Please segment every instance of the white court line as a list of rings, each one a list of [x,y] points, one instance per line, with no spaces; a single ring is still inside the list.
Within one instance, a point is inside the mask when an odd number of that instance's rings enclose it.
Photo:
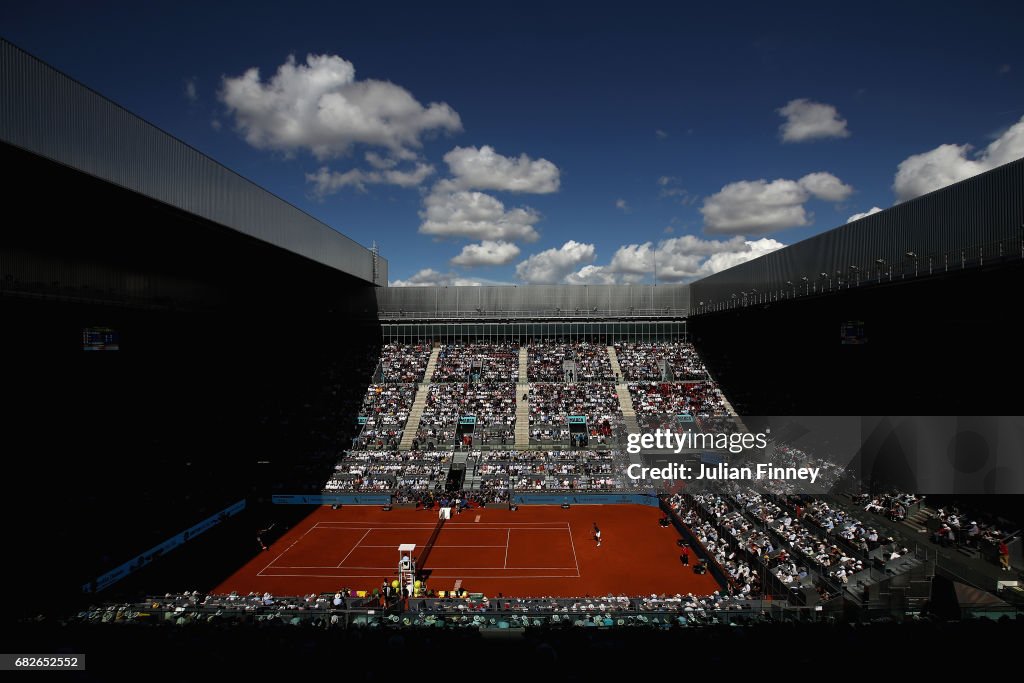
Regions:
[[[558,525],[550,528],[563,528],[558,522],[488,522],[484,523],[464,522],[455,522],[450,520],[450,525],[446,523],[446,528],[469,528],[492,527],[503,528],[514,527],[526,527],[546,525]],[[383,530],[401,530],[405,528],[413,529],[418,527],[431,529],[437,524],[409,523],[391,523],[373,522],[373,528],[379,528]],[[315,526],[322,528],[367,528],[367,522],[318,522]],[[381,524],[391,524],[402,525],[393,527],[379,526]],[[337,524],[344,524],[348,526],[331,526]]]
[[[467,567],[446,566],[442,567],[431,567],[427,569],[432,571],[436,569],[445,570],[480,570],[499,571],[504,569],[508,569],[513,571],[524,570],[528,570],[532,571],[537,570],[566,571],[576,569],[573,567],[514,567],[510,568],[504,567]],[[305,568],[314,569],[351,569],[381,571],[394,571],[393,567],[375,567],[353,566],[340,567],[336,566],[288,566],[278,565],[271,569],[301,569]],[[495,578],[502,578],[504,575],[495,575]],[[272,574],[267,576],[278,576]]]
[[[351,527],[342,527],[320,526],[331,524],[350,524],[366,532],[357,544],[349,552],[342,561],[342,565],[371,531],[378,530],[400,531],[404,530],[419,531],[414,527],[408,528],[366,527],[365,523],[353,522],[317,522],[294,541],[281,553],[257,573],[257,577],[266,576],[302,576],[327,577],[327,575],[302,575],[264,574],[271,566],[314,529],[334,529],[351,530]],[[510,531],[523,525],[548,525],[552,522],[520,522],[503,524],[497,523],[485,523],[484,526],[492,526],[496,532],[504,528],[507,532],[506,549],[506,566]],[[518,577],[479,577],[469,576],[464,578],[580,578],[580,570],[569,523],[565,521],[565,527],[569,533],[576,565],[576,577],[560,576]],[[468,523],[462,525],[445,526],[445,529],[479,529],[481,525]],[[543,531],[560,531],[563,527],[534,528],[526,526],[520,530]],[[358,569],[392,571],[392,567],[347,567],[347,569]],[[276,568],[301,568],[328,569],[331,567],[313,566],[279,566]],[[502,547],[500,546],[478,546],[444,545],[440,546],[435,544],[434,548],[453,547]],[[570,568],[523,568],[518,567],[510,569],[560,570]],[[507,566],[502,568],[491,567],[465,568],[470,570],[481,569],[507,569]],[[361,576],[331,576],[329,578],[370,578]],[[422,527],[433,528],[436,524],[421,524]],[[383,524],[404,524],[408,527],[409,523],[387,522]],[[360,546],[363,547],[393,547],[389,546]],[[436,569],[463,569],[458,567]],[[443,578],[462,578],[460,577],[439,577]],[[343,568],[339,564],[336,568]]]
[[[558,531],[565,530],[566,527],[559,526],[555,527],[540,528],[534,527],[521,527],[514,525],[506,524],[498,527],[481,529],[482,525],[452,526],[445,525],[445,531],[450,530],[477,530],[498,531],[511,528],[516,529],[536,531],[549,531],[547,530]]]
[[[573,567],[514,567],[510,568],[504,567],[467,567],[446,566],[442,567],[428,567],[427,569],[431,571],[436,570],[488,570],[497,571],[506,569],[514,571],[521,570],[544,570],[559,571],[564,570],[566,571],[574,569]],[[505,575],[495,575],[495,578],[501,578]]]
[[[369,523],[376,524],[399,524],[402,526],[422,526],[433,527],[437,525],[437,522],[432,523],[424,522],[383,522],[375,521]],[[336,521],[332,522],[316,522],[317,525],[322,525],[327,526],[330,524],[347,524],[351,526],[358,526],[363,528],[367,528],[367,522],[363,521],[357,521],[353,520],[349,522],[340,522]]]
[[[434,527],[368,527],[365,525],[357,525],[359,526],[341,527],[326,527],[322,526],[314,528],[329,530],[346,530],[344,531],[359,530],[384,531],[392,531],[425,532],[429,531]]]
[[[294,569],[299,568],[322,569],[346,569],[375,570],[386,571],[394,573],[395,571],[395,567],[378,567],[356,566],[304,566],[287,566],[279,565],[273,568],[276,569]]]
[[[487,576],[483,576],[465,575],[460,573],[451,575],[437,575],[431,574],[431,579],[498,579],[502,580],[511,579],[535,579],[558,578],[580,578],[579,575],[544,575],[522,576],[493,575]]]
[[[320,521],[315,524],[319,526],[326,526],[339,524],[352,525],[358,526],[364,528],[368,525],[378,526],[385,525],[408,526],[419,526],[432,527],[436,526],[436,522],[432,523],[422,522],[397,522],[365,521],[351,520],[353,521]],[[502,527],[523,525],[527,526],[536,525],[556,525],[569,524],[555,521],[541,522],[526,522],[518,521],[496,522],[480,522],[458,521],[453,518],[449,522],[454,526],[464,526],[468,527],[477,526],[498,526]]]
[[[578,563],[578,558],[576,554],[574,542],[571,531],[571,527],[569,527],[568,530],[572,549],[574,557],[574,561],[576,565],[577,578],[581,577],[580,576],[580,569]]]
[[[503,548],[507,546],[503,545],[440,545],[436,544],[433,546],[435,549],[440,548]],[[395,545],[362,545],[361,548],[387,548],[394,549]]]
[[[505,553],[504,564],[503,568],[507,568],[507,561],[509,549],[510,538],[511,528],[509,528],[505,546]]]
[[[290,550],[290,549],[309,533],[313,530],[317,528],[317,524],[315,524],[293,542],[282,552],[269,563],[261,570],[257,574],[257,576],[261,576],[263,572]]]
[[[483,576],[465,575],[460,573],[451,575],[431,575],[431,579],[456,579],[460,578],[481,579],[498,579],[502,580],[515,579],[577,578],[581,578],[577,575],[551,575],[517,576],[495,575]],[[318,575],[308,574],[269,574],[264,577],[271,578],[278,577],[285,578],[289,577],[308,578],[326,578],[339,579],[362,578],[380,578],[380,574],[369,575],[331,574]]]
[[[562,522],[481,522],[477,523],[471,522],[464,522],[449,520],[452,526],[471,528],[478,526],[516,526],[538,524],[556,524],[560,529],[562,526]],[[449,527],[449,524],[444,524],[444,528]],[[563,523],[567,526],[568,522]]]
[[[363,539],[365,539],[373,529],[367,529],[363,536],[357,542],[350,550],[342,560],[337,566],[339,568],[343,565],[348,558],[360,545]]]
[[[538,531],[561,530],[565,526],[538,526],[524,525],[520,522],[512,522],[505,524],[475,524],[471,522],[464,522],[460,524],[445,524],[444,529],[472,529],[488,531],[498,531],[508,528],[538,529]],[[420,531],[432,529],[437,524],[426,524],[407,526],[368,526],[364,524],[353,524],[346,526],[328,526],[323,522],[319,522],[312,528],[320,528],[333,529],[345,531],[355,528],[371,528],[380,531]],[[543,522],[549,525],[550,522]]]
[[[560,531],[566,528],[561,526],[547,527],[523,527],[512,524],[497,525],[485,527],[484,525],[467,524],[465,525],[446,525],[444,530],[474,530],[499,531],[509,529],[517,529],[535,531]],[[310,529],[341,530],[363,530],[368,529],[376,531],[427,531],[434,527],[368,527],[364,525],[355,525],[357,526],[341,527],[315,526]]]

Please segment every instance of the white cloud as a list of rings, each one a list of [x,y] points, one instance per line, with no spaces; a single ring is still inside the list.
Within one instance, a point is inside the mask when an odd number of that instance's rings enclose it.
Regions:
[[[655,262],[653,251],[654,246],[650,241],[642,244],[632,244],[620,247],[615,253],[608,268],[609,272],[617,274],[629,274],[640,275],[653,273]]]
[[[406,280],[397,279],[389,282],[389,286],[396,287],[429,286],[480,286],[481,281],[469,278],[465,278],[451,272],[447,273],[442,273],[430,268],[426,268],[420,270]]]
[[[726,240],[706,240],[690,235],[661,240],[656,247],[653,242],[625,245],[619,248],[607,266],[590,265],[566,276],[565,281],[571,284],[608,284],[618,282],[637,282],[653,277],[656,257],[658,282],[684,282],[707,276],[774,251],[786,245],[769,237],[751,241],[739,236]]]
[[[422,221],[418,232],[439,237],[464,237],[477,240],[510,241],[535,241],[539,236],[533,226],[540,220],[540,215],[531,208],[515,208],[507,210],[502,202],[492,196],[480,192],[460,190],[453,191],[448,180],[436,184],[433,190],[424,200],[424,207],[420,214]]]
[[[848,138],[850,134],[847,128],[847,120],[840,118],[836,106],[815,102],[802,98],[792,100],[776,111],[787,120],[780,127],[780,132],[783,142],[800,142],[828,138]]]
[[[899,164],[893,183],[893,190],[900,201],[908,200],[997,167],[1024,156],[1024,116],[1019,121],[1009,128],[982,150],[971,157],[970,152],[972,147],[968,145],[944,144],[927,152],[910,156]]]
[[[785,247],[785,244],[770,238],[763,238],[759,239],[746,241],[743,248],[732,251],[724,251],[712,254],[702,266],[698,276],[702,277],[713,274],[759,257]]]
[[[844,183],[834,175],[826,172],[814,172],[806,175],[799,180],[799,184],[813,196],[824,201],[837,202],[847,199],[853,192],[853,187]]]
[[[184,94],[187,100],[191,102],[195,102],[198,100],[197,83],[197,79],[194,77],[185,80],[184,85]]]
[[[628,213],[630,209],[626,200],[621,198],[620,198],[615,201],[615,207],[623,211],[624,212]]]
[[[769,182],[763,179],[755,181],[740,181],[728,184],[717,193],[705,198],[701,211],[704,217],[706,231],[714,233],[754,232],[763,233],[809,224],[804,205],[809,195],[796,181],[780,179]]]
[[[615,284],[616,280],[615,274],[609,271],[607,267],[591,265],[586,265],[578,271],[570,274],[565,277],[565,282],[569,284],[580,285]]]
[[[237,128],[244,134],[246,141],[254,147],[291,153],[306,148],[321,160],[343,154],[354,144],[378,146],[396,152],[421,147],[421,136],[432,131],[456,132],[463,129],[459,115],[446,103],[431,103],[425,107],[403,88],[390,82],[374,80],[357,81],[353,64],[336,55],[309,55],[301,65],[291,54],[273,77],[264,83],[257,68],[251,68],[239,77],[224,77],[219,97],[234,116]]]
[[[849,217],[846,222],[849,223],[874,214],[882,211],[882,209],[874,205],[872,208],[865,212],[861,213],[857,213]]]
[[[451,264],[469,267],[503,265],[511,262],[521,253],[519,247],[509,242],[485,240],[479,244],[471,244],[464,246],[460,253],[451,260]]]
[[[352,186],[362,192],[366,192],[366,185],[373,184],[389,184],[407,188],[418,186],[435,171],[432,165],[421,163],[417,163],[414,169],[406,171],[396,169],[369,171],[354,169],[344,172],[331,171],[326,167],[322,167],[315,172],[306,174],[306,180],[314,185],[313,194],[322,197],[336,192],[345,187]]]
[[[549,284],[558,283],[580,266],[593,262],[596,254],[594,245],[581,243],[571,240],[556,248],[552,248],[533,255],[516,266],[516,274],[519,279],[530,284]]]
[[[406,171],[394,169],[384,172],[383,175],[385,182],[402,187],[412,187],[420,185],[426,178],[433,174],[435,168],[429,164],[417,163],[414,169]]]
[[[700,210],[704,217],[706,232],[716,234],[752,233],[761,234],[789,228],[808,225],[811,220],[804,206],[812,197],[827,201],[842,201],[851,195],[854,189],[829,173],[818,172],[808,174],[798,180],[777,179],[770,182],[764,179],[752,181],[740,181],[728,184],[717,193],[706,197]]]
[[[560,173],[556,165],[545,159],[531,160],[525,153],[516,158],[507,157],[497,153],[492,147],[486,145],[481,147],[455,147],[443,157],[454,177],[452,182],[461,189],[491,190],[541,194],[554,193],[559,189]]]
[[[502,202],[491,195],[478,191],[482,189],[524,193],[546,194],[558,191],[561,175],[556,165],[545,159],[532,160],[525,153],[516,158],[504,157],[489,146],[451,149],[444,157],[453,177],[438,181],[424,198],[419,232],[439,237],[459,237],[494,242],[535,241],[539,236],[534,227],[541,215],[530,207],[519,207],[507,210]],[[464,253],[455,258],[472,258]],[[381,163],[379,159],[372,159],[370,163]]]
[[[665,131],[661,129],[656,129],[655,132],[656,137],[660,139],[665,139],[669,137],[669,134]]]

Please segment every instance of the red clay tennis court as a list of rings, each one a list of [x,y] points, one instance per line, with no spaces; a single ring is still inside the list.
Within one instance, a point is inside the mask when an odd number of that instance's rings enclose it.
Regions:
[[[515,512],[504,509],[471,509],[446,521],[420,571],[429,572],[428,586],[435,590],[451,590],[459,580],[465,590],[493,595],[518,596],[577,596],[613,594],[683,593],[706,594],[719,588],[710,574],[698,575],[680,564],[676,529],[659,526],[660,510],[638,505],[607,505],[603,506],[574,506],[568,510],[555,506],[522,506]],[[437,512],[403,509],[386,512],[376,507],[349,506],[336,510],[324,505],[298,524],[265,552],[253,559],[215,589],[215,593],[256,591],[284,595],[332,592],[342,588],[371,589],[396,577],[399,544],[414,543],[419,558],[438,522]],[[598,548],[591,531],[595,521],[602,530],[602,544]]]

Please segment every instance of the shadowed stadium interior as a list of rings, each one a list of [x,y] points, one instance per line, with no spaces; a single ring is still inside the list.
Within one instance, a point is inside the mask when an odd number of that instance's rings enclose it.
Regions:
[[[577,629],[636,630],[660,639],[681,628],[744,625],[766,641],[785,641],[789,629],[880,621],[876,636],[903,620],[1019,619],[1021,551],[1020,460],[995,462],[979,449],[949,452],[954,467],[979,479],[978,487],[923,496],[908,456],[884,443],[847,470],[776,435],[768,449],[775,465],[823,467],[828,487],[814,493],[731,484],[712,490],[629,479],[629,464],[665,462],[626,452],[628,434],[693,425],[709,429],[747,415],[1001,415],[1019,412],[1012,392],[1023,383],[1018,340],[1007,328],[1024,266],[1024,161],[1018,161],[692,284],[387,288],[387,261],[4,42],[0,142],[10,216],[0,243],[0,310],[9,483],[5,496],[13,560],[9,617],[51,620],[20,635],[24,643],[97,643],[123,624],[248,629],[259,644],[269,623],[304,634],[318,647],[362,641],[370,651],[386,647],[389,630],[433,628],[455,641],[514,631],[533,647],[548,637],[572,651]],[[139,145],[103,155],[71,120]],[[55,92],[47,144],[26,122]],[[928,219],[945,210],[960,216],[954,226],[925,240]],[[114,632],[143,657],[154,647],[139,630]],[[956,207],[999,204],[972,219]],[[223,652],[245,648],[235,630]]]

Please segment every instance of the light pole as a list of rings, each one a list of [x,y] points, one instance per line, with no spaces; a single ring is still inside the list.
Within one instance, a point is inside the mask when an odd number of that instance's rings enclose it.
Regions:
[[[912,251],[908,251],[905,255],[907,259],[913,259],[915,271],[915,279],[918,275],[918,265],[917,254]]]

